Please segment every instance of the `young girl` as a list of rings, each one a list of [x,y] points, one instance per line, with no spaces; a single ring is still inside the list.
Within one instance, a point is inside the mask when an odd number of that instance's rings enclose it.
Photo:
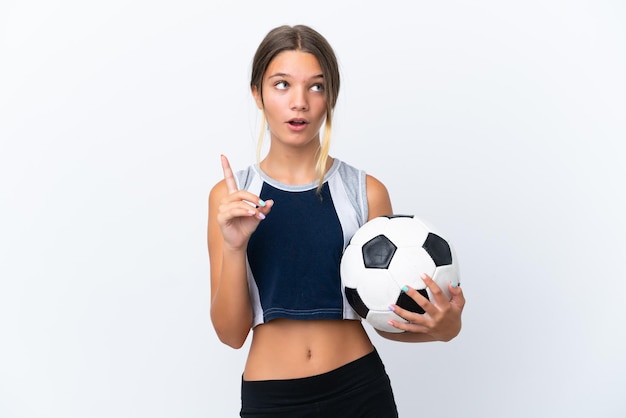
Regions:
[[[278,26],[269,32],[258,47],[252,65],[251,90],[270,137],[270,150],[259,163],[233,174],[226,156],[220,157],[225,178],[213,187],[209,197],[208,241],[211,275],[211,319],[219,339],[230,347],[241,348],[252,328],[253,335],[242,379],[241,398],[241,417],[367,417],[382,418],[398,416],[391,386],[383,365],[359,318],[346,301],[340,287],[339,264],[343,250],[356,230],[370,218],[393,213],[387,190],[377,179],[329,155],[332,116],[340,85],[337,59],[326,39],[308,26]],[[427,312],[423,315],[412,313],[395,306],[389,307],[410,323],[391,323],[405,333],[378,333],[387,338],[405,342],[447,341],[455,337],[461,329],[461,313],[465,302],[461,289],[449,286],[451,298],[446,298],[440,288],[428,276],[423,279],[434,295],[431,303],[411,287],[407,293]]]

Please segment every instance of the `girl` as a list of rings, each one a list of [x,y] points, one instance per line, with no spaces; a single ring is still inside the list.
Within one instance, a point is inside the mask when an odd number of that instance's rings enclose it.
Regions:
[[[258,47],[252,64],[251,91],[269,132],[270,148],[263,160],[234,174],[226,157],[220,157],[225,178],[214,186],[209,197],[208,243],[211,279],[211,319],[219,339],[231,347],[240,348],[253,329],[251,345],[242,378],[241,417],[398,417],[394,396],[384,366],[357,315],[352,310],[341,292],[339,266],[342,252],[354,232],[370,218],[393,213],[387,188],[375,178],[329,155],[332,116],[340,85],[338,65],[334,52],[324,37],[309,26],[279,26],[269,32]],[[465,300],[460,288],[451,288],[449,301],[429,276],[423,279],[435,296],[431,303],[411,287],[406,293],[427,311],[424,315],[414,314],[396,306],[390,307],[410,323],[391,323],[405,333],[378,333],[387,338],[405,342],[448,341],[459,333]]]

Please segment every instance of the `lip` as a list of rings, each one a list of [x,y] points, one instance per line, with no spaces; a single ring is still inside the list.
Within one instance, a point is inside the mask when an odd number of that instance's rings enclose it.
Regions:
[[[306,119],[300,118],[294,118],[286,122],[287,126],[293,131],[299,131],[303,130],[307,127],[309,123]]]

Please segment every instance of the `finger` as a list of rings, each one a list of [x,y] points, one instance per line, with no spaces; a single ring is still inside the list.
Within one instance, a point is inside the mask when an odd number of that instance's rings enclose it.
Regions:
[[[406,322],[395,320],[388,320],[388,324],[396,328],[405,332],[417,333],[421,333],[425,334],[429,331],[428,327],[420,325],[410,322]]]
[[[410,315],[410,319],[402,315],[406,319],[412,322],[424,322],[425,317],[433,316],[437,313],[438,309],[431,301],[420,292],[413,288],[409,286],[404,286],[403,291],[410,297],[424,310],[424,314],[420,313],[416,313],[406,310],[402,310],[407,313],[405,315]]]
[[[463,292],[460,286],[457,285],[456,287],[452,286],[452,284],[449,284],[449,289],[451,296],[450,303],[459,307],[460,307],[462,310],[466,302]]]
[[[420,277],[428,288],[434,300],[434,303],[442,307],[445,303],[449,302],[449,298],[445,294],[437,283],[426,273],[422,273]]]
[[[257,207],[257,210],[264,215],[268,215],[271,210],[273,206],[274,202],[272,199],[267,199],[269,200],[264,201],[264,206],[261,206]]]
[[[254,215],[257,219],[262,220],[264,220],[269,212],[270,212],[274,202],[273,200],[268,200],[264,202],[263,201],[263,206],[258,206],[257,205],[255,209],[249,209],[247,213],[250,215]],[[250,204],[248,203],[246,202],[246,204]]]
[[[218,223],[222,224],[226,223],[235,218],[253,216],[260,220],[264,220],[271,209],[274,203],[271,199],[265,202],[265,206],[255,206],[248,201],[241,199],[235,199],[227,203],[223,203],[218,214]],[[228,196],[237,196],[245,192],[239,191]]]
[[[388,321],[388,323],[398,329],[408,332],[419,332],[423,333],[429,331],[429,321],[430,319],[427,314],[420,314],[404,309],[397,305],[390,305],[388,308],[405,321],[392,319]]]
[[[223,203],[245,202],[248,205],[255,208],[264,208],[267,204],[267,203],[254,194],[245,190],[236,190],[223,197]]]
[[[221,155],[221,163],[228,192],[232,193],[238,190],[234,176],[228,160],[226,156]]]
[[[396,306],[394,312],[400,318],[396,319],[390,319],[389,324],[401,329],[405,331],[410,331],[415,332],[417,328],[427,330],[430,323],[423,315],[414,313],[410,311],[404,310]]]
[[[225,223],[229,222],[234,219],[242,217],[259,216],[265,216],[248,206],[243,205],[239,206],[228,207],[218,215],[218,223]]]

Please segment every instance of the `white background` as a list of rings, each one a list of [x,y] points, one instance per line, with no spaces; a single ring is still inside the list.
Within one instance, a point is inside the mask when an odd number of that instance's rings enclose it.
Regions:
[[[0,418],[235,417],[239,409],[239,383],[247,349],[233,350],[218,342],[209,320],[209,281],[205,231],[207,191],[220,179],[219,153],[226,153],[236,169],[253,162],[259,118],[248,88],[251,57],[264,34],[275,25],[305,23],[321,31],[335,48],[343,76],[331,154],[370,172],[388,186],[397,213],[415,213],[439,227],[455,245],[461,263],[463,287],[468,300],[462,334],[450,343],[399,344],[371,335],[390,373],[401,417],[620,417],[626,415],[626,331],[623,299],[626,292],[624,265],[626,222],[624,143],[626,136],[626,4],[621,1],[422,1],[404,2],[324,1],[308,2],[106,1],[2,1],[0,23]]]

